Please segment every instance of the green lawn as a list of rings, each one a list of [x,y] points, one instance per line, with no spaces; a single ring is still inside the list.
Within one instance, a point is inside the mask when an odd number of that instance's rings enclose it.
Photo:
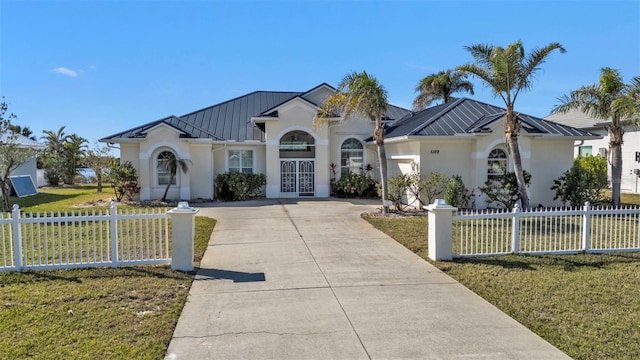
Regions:
[[[448,262],[433,262],[437,267],[523,324],[572,357],[578,359],[640,359],[640,253],[623,253],[610,255],[520,256],[509,256],[478,258]],[[364,218],[369,222],[423,258],[427,260],[427,217],[411,217],[407,218]]]
[[[7,272],[0,273],[0,359],[163,359],[195,274],[172,272],[169,266],[140,266],[114,269],[108,268],[27,272],[23,273]],[[39,195],[17,200],[28,211],[61,211],[74,209],[75,205],[112,197],[107,187],[104,194],[96,194],[95,187],[82,186],[77,188],[49,189],[41,190]],[[195,262],[199,264],[215,224],[215,220],[203,217],[196,217]]]

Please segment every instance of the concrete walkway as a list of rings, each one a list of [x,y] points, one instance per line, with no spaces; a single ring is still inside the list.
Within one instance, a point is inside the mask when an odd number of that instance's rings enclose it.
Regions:
[[[215,217],[218,221],[168,350],[166,359],[470,359],[569,359],[566,355],[485,301],[360,218],[359,213],[374,209],[373,202],[363,201],[308,200],[266,200],[250,202],[214,204],[200,209],[199,215]]]

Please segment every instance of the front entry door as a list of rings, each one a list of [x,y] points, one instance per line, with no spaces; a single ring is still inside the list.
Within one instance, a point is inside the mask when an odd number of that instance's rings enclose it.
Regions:
[[[280,190],[283,195],[296,196],[315,196],[315,160],[298,160],[288,159],[286,160],[281,160],[280,170],[281,178],[281,188]]]

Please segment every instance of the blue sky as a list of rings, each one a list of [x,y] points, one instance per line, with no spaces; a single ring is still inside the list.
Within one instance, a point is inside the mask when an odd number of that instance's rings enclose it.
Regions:
[[[640,1],[344,1],[290,2],[260,1],[21,1],[1,0],[0,5],[0,95],[5,96],[10,111],[18,115],[17,124],[28,126],[40,137],[43,130],[56,130],[65,124],[67,133],[75,133],[94,142],[102,137],[173,114],[179,116],[257,90],[305,91],[325,81],[334,86],[348,72],[365,70],[378,78],[388,91],[390,103],[410,108],[417,83],[423,76],[473,61],[463,46],[482,43],[504,46],[521,39],[526,50],[559,41],[567,50],[567,54],[553,53],[538,75],[532,89],[519,97],[515,110],[537,116],[546,116],[558,97],[578,87],[596,82],[601,68],[607,66],[620,70],[626,81],[640,74]],[[503,103],[475,80],[477,94],[471,98],[498,105]]]

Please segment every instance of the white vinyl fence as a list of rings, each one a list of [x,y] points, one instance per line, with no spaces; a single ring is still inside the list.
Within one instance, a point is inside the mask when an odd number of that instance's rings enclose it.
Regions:
[[[470,212],[460,212],[452,216],[452,257],[465,257],[512,254],[571,254],[583,252],[592,253],[640,251],[640,207],[613,208],[591,207],[587,202],[583,208],[565,209],[533,209],[521,210],[517,207],[512,211],[484,212],[480,211]]]
[[[109,210],[80,211],[71,213],[25,214],[15,204],[12,212],[0,216],[0,271],[14,271],[109,266],[152,264],[171,264],[171,255],[169,217],[164,209],[119,210],[113,202]]]

